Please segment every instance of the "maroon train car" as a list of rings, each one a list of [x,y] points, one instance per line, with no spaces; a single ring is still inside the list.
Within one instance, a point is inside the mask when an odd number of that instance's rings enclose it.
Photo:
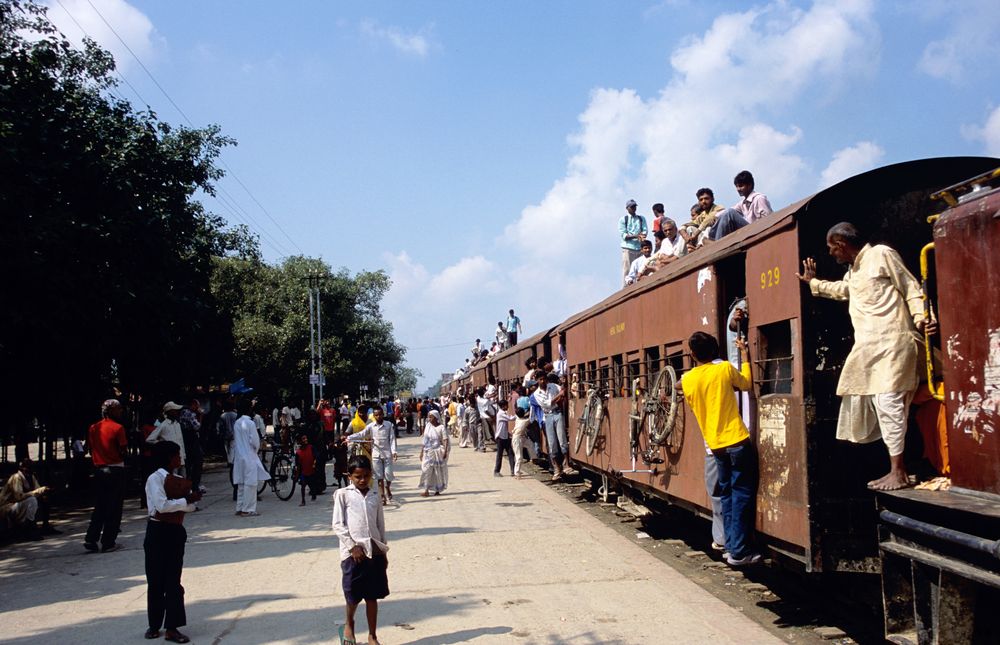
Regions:
[[[933,241],[942,350],[944,402],[948,420],[947,439],[952,487],[948,490],[906,490],[879,494],[879,523],[886,638],[899,643],[1000,643],[1000,250],[1000,167],[940,191],[935,197],[947,206],[933,224]]]
[[[825,232],[836,222],[852,220],[874,240],[897,248],[914,274],[919,274],[918,255],[930,236],[925,219],[936,211],[929,195],[942,187],[998,165],[995,159],[964,157],[920,160],[897,164],[858,175],[791,205],[665,267],[654,276],[622,290],[560,324],[552,334],[564,338],[571,383],[577,382],[576,396],[570,396],[568,427],[573,461],[612,484],[708,515],[710,506],[704,482],[705,447],[693,416],[682,407],[672,433],[656,450],[661,463],[631,467],[630,414],[636,409],[633,384],[648,392],[655,377],[669,365],[679,376],[692,366],[685,341],[693,331],[706,331],[726,340],[727,318],[735,301],[745,298],[749,314],[747,333],[755,382],[747,404],[747,421],[760,458],[756,524],[758,536],[772,554],[800,564],[806,571],[879,571],[875,501],[865,482],[886,471],[887,457],[883,444],[854,445],[834,439],[840,401],[835,387],[852,342],[852,326],[845,304],[812,297],[795,276],[803,257],[816,257],[820,277],[838,280],[845,271],[826,255]],[[606,392],[604,411],[592,452],[574,448],[588,386]]]

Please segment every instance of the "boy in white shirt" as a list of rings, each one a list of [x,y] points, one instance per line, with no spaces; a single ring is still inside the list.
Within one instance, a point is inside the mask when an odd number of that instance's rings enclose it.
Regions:
[[[370,423],[361,431],[347,437],[347,443],[372,441],[372,462],[374,466],[374,474],[378,482],[380,496],[383,504],[392,501],[391,483],[394,479],[393,465],[398,458],[395,431],[391,422],[384,420],[384,412],[381,406],[374,406],[373,411],[374,421]]]
[[[528,428],[530,424],[530,420],[528,410],[521,408],[517,408],[512,435],[512,448],[515,460],[513,470],[515,478],[522,479],[522,466],[524,462],[523,453],[523,449],[527,449],[529,454],[529,458],[533,460],[539,458],[533,442],[528,435]]]
[[[499,401],[499,410],[496,417],[496,428],[495,439],[497,451],[496,456],[494,473],[494,477],[501,477],[501,467],[504,453],[506,453],[509,461],[512,477],[515,473],[514,462],[514,455],[512,449],[512,440],[510,431],[511,425],[518,417],[507,413],[509,403],[506,399]]]
[[[356,455],[348,463],[349,486],[336,491],[334,499],[333,528],[338,537],[342,572],[342,585],[346,601],[346,625],[340,627],[340,643],[355,642],[355,611],[363,599],[366,605],[366,616],[369,628],[369,642],[378,643],[376,632],[379,599],[389,596],[387,577],[387,544],[383,508],[378,497],[369,487],[371,476],[371,462],[365,455]]]

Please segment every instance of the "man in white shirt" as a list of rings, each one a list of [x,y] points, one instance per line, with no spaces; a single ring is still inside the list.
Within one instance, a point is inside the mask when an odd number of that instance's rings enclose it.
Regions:
[[[564,389],[554,383],[549,382],[547,374],[542,370],[537,370],[535,374],[537,388],[531,397],[544,413],[546,440],[554,472],[552,481],[560,481],[564,475],[574,475],[578,473],[571,466],[569,459],[569,446],[564,416],[562,412],[562,403],[565,397]]]
[[[507,340],[507,333],[503,323],[498,321],[498,327],[495,332],[495,336],[496,342],[501,349],[506,349],[508,345]]]
[[[256,425],[249,415],[252,411],[250,401],[242,400],[239,405],[240,415],[234,425],[234,435],[232,443],[233,464],[232,481],[237,488],[236,516],[257,516],[257,487],[259,482],[271,479],[259,459],[260,438]]]
[[[393,464],[398,459],[395,433],[391,422],[385,420],[383,408],[376,405],[373,409],[374,422],[368,424],[364,430],[348,436],[346,440],[350,443],[361,441],[372,441],[372,460],[374,476],[378,481],[380,497],[384,504],[392,501],[391,483],[394,479]]]
[[[626,277],[625,282],[626,286],[635,283],[643,273],[650,258],[652,251],[652,242],[648,240],[642,240],[640,247],[640,251],[641,255],[632,262]]]
[[[537,362],[534,357],[530,357],[525,362],[526,372],[522,381],[522,387],[527,390],[534,380],[534,376],[537,366]]]
[[[146,440],[149,443],[154,443],[160,441],[170,441],[178,444],[180,448],[181,467],[178,470],[178,474],[183,475],[186,456],[182,430],[179,421],[180,412],[183,407],[171,401],[163,406],[162,412],[165,418],[148,437]]]

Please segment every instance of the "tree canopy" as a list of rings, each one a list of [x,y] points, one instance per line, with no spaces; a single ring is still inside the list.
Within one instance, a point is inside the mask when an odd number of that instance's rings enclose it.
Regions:
[[[14,424],[32,416],[79,430],[82,420],[94,417],[101,398],[116,384],[160,403],[187,385],[220,383],[245,374],[273,393],[302,394],[308,389],[308,311],[303,277],[310,271],[323,273],[324,360],[330,389],[354,391],[360,381],[372,387],[395,376],[403,355],[378,307],[390,281],[384,273],[334,273],[321,261],[298,256],[273,267],[262,262],[256,237],[243,227],[232,227],[202,206],[197,195],[210,194],[223,174],[215,163],[224,148],[236,144],[215,125],[193,128],[172,125],[116,96],[113,57],[90,40],[78,50],[46,19],[44,7],[25,0],[0,0],[0,273],[3,277],[4,311],[0,319],[0,361],[14,383],[0,394],[7,409],[15,410]]]
[[[212,284],[213,295],[232,319],[236,372],[263,394],[280,398],[307,398],[309,366],[309,317],[307,283],[311,276],[319,284],[321,308],[323,361],[326,395],[357,394],[360,385],[366,385],[369,394],[374,395],[382,384],[385,392],[401,378],[416,377],[409,368],[401,367],[404,351],[394,340],[391,325],[381,317],[380,302],[390,284],[385,272],[362,272],[352,276],[344,269],[334,272],[321,260],[296,256],[275,265],[267,265],[255,259],[219,258]]]

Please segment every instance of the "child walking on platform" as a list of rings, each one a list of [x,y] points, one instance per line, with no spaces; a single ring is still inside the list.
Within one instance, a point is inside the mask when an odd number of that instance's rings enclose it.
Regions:
[[[316,501],[317,493],[316,470],[316,460],[312,445],[309,444],[308,435],[303,432],[298,437],[300,448],[296,449],[295,456],[296,464],[299,475],[298,479],[300,484],[301,496],[300,506],[305,506],[306,485],[309,486],[312,501]]]
[[[346,601],[346,625],[340,626],[340,645],[356,645],[355,614],[358,606],[364,599],[369,632],[368,643],[379,643],[376,632],[379,600],[389,596],[387,576],[387,544],[383,508],[378,495],[370,487],[372,463],[365,455],[351,457],[348,463],[349,487],[336,490],[334,501],[333,528],[338,537],[342,574],[342,585]]]
[[[509,405],[507,400],[501,400],[499,403],[499,409],[496,416],[496,430],[495,439],[497,452],[495,461],[494,476],[501,477],[501,469],[504,452],[507,456],[511,471],[511,476],[515,475],[515,462],[512,447],[512,436],[510,431],[513,423],[517,418],[513,415],[507,412]]]
[[[515,460],[513,470],[515,478],[522,479],[522,468],[524,461],[523,452],[526,448],[530,459],[537,459],[538,455],[533,442],[529,435],[529,428],[530,422],[528,409],[518,406],[516,409],[516,417],[513,425],[512,440],[512,448]]]

